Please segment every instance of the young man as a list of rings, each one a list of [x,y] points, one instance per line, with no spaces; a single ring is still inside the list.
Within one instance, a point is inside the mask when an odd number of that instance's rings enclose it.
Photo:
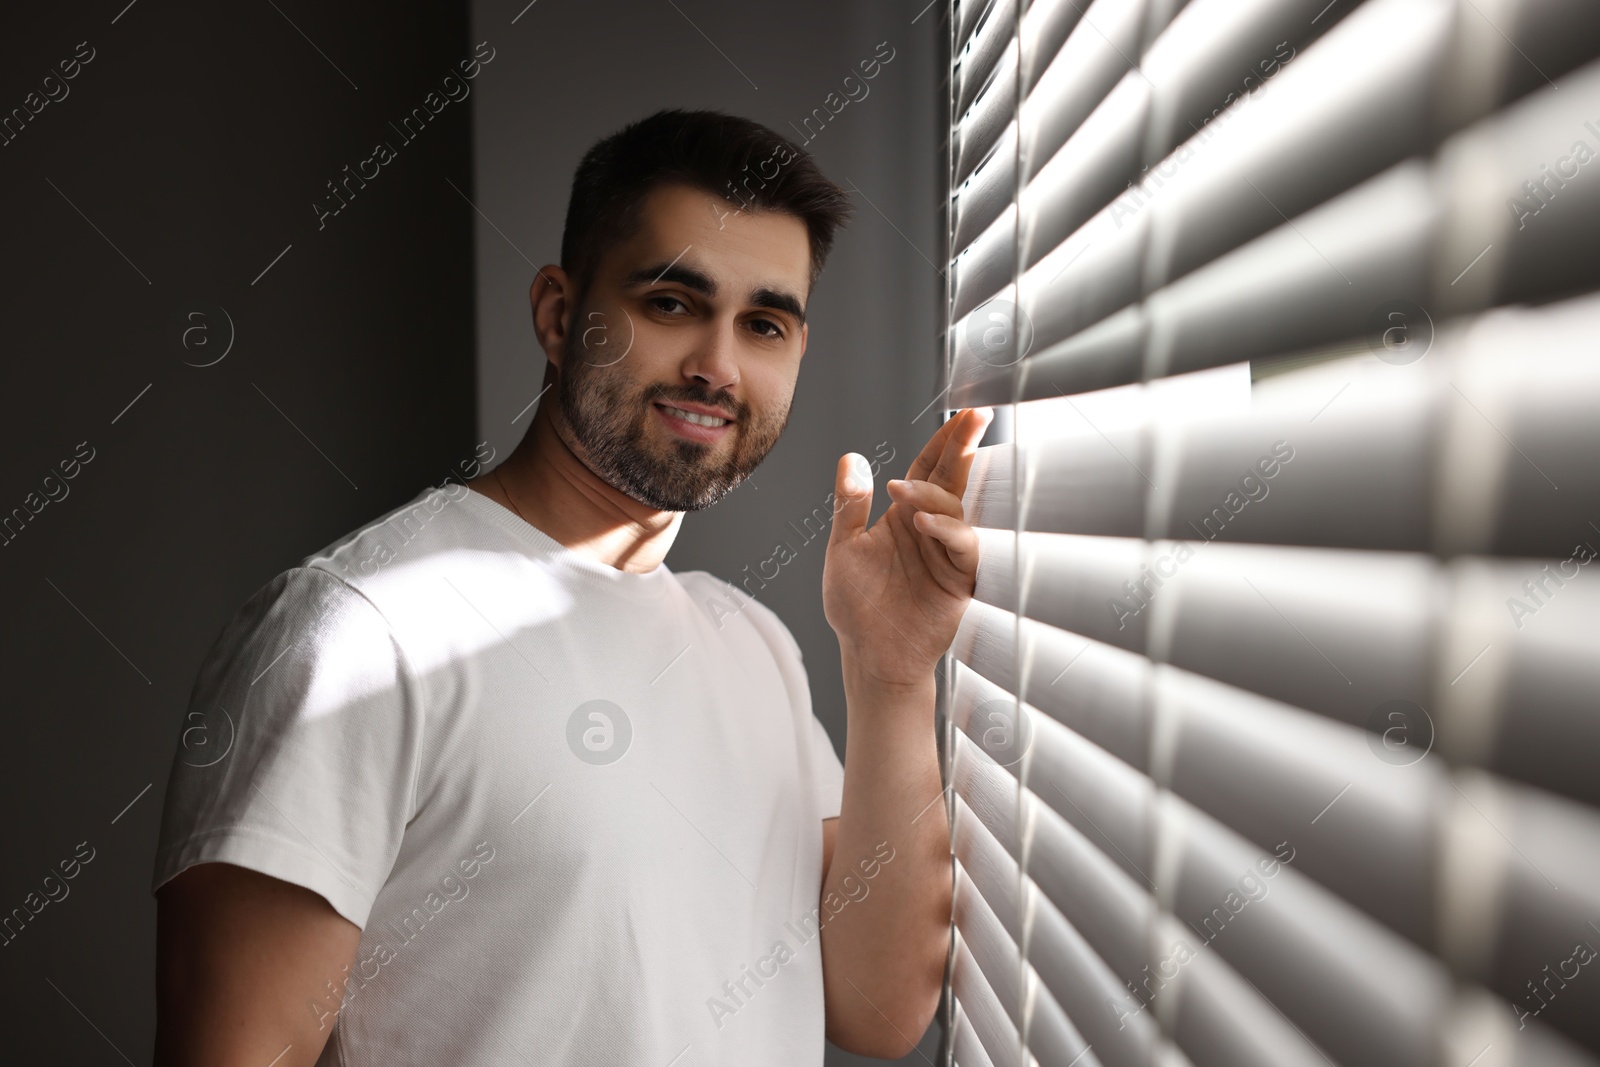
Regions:
[[[685,511],[708,508],[756,469],[785,428],[806,342],[805,307],[848,202],[805,153],[761,125],[717,112],[658,112],[595,145],[576,172],[559,265],[542,268],[529,294],[551,394],[512,456],[468,485],[436,488],[302,561],[257,591],[223,632],[201,670],[167,794],[154,878],[158,899],[158,1067],[576,1064],[668,1066],[821,1064],[824,1035],[848,1049],[889,1058],[908,1053],[934,1015],[947,951],[951,874],[934,735],[935,669],[974,590],[978,546],[959,499],[986,416],[965,410],[934,433],[870,530],[871,468],[853,452],[839,459],[822,595],[840,644],[848,709],[848,747],[842,767],[813,712],[798,645],[772,610],[705,572],[672,573],[663,562]]]

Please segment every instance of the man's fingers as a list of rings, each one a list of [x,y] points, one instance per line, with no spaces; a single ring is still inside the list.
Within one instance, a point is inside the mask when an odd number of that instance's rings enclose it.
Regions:
[[[836,466],[836,484],[834,498],[834,511],[829,544],[859,534],[865,527],[870,513],[873,494],[872,474],[869,462],[858,453],[851,452],[841,456]]]
[[[919,480],[913,481],[892,479],[886,483],[886,489],[892,501],[906,505],[911,509],[947,515],[960,519],[965,516],[962,500],[944,488],[929,481]]]
[[[962,502],[959,497],[930,481],[889,480],[885,487],[894,502],[911,509],[911,525],[918,533],[931,538],[938,543],[950,565],[963,576],[975,576],[979,555],[979,544],[976,532],[964,522]],[[947,570],[943,564],[936,565],[930,559],[930,566],[937,572]],[[924,545],[924,559],[928,559],[927,549]]]
[[[958,412],[943,424],[930,438],[914,461],[907,473],[907,479],[935,479],[948,486],[951,481],[949,475],[951,458],[959,456],[962,448],[962,437],[976,428],[977,436],[973,438],[974,446],[992,417],[992,409],[967,408]]]
[[[937,461],[928,475],[928,480],[937,483],[958,496],[964,495],[967,477],[977,446],[994,415],[991,409],[966,409],[950,422],[961,422],[946,439]]]
[[[946,421],[932,434],[908,469],[907,479],[925,479],[936,463],[953,428],[953,424],[959,420],[959,414]]]
[[[962,574],[975,575],[980,553],[978,537],[975,530],[961,520],[949,515],[919,511],[913,517],[913,524],[917,530],[938,540],[944,547],[952,563]]]

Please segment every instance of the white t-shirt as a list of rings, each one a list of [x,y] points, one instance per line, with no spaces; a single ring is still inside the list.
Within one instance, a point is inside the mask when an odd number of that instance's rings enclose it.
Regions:
[[[844,770],[812,707],[799,647],[779,617],[741,590],[705,572],[629,574],[572,552],[483,494],[456,485],[433,489],[281,573],[250,598],[223,631],[200,669],[166,794],[152,889],[196,862],[225,861],[313,889],[363,930],[354,965],[305,1007],[333,1032],[318,1065],[736,1065],[820,1065],[824,1050],[824,1003],[817,920],[821,879],[821,821],[839,814]]]

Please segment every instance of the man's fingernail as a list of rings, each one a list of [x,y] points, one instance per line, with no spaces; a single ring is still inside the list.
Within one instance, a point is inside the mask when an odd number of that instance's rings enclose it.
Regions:
[[[849,471],[849,477],[860,486],[864,487],[872,483],[872,473],[870,465],[864,456],[858,453],[851,452],[848,457]]]

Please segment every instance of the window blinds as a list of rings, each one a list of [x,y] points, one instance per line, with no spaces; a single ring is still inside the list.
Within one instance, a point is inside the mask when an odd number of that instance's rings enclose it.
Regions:
[[[999,407],[963,500],[984,547],[976,594],[951,651],[941,701],[956,887],[943,1056],[961,1067],[1600,1066],[1600,565],[1600,219],[1600,8],[1579,0],[956,0],[944,10],[948,109],[943,408]]]

